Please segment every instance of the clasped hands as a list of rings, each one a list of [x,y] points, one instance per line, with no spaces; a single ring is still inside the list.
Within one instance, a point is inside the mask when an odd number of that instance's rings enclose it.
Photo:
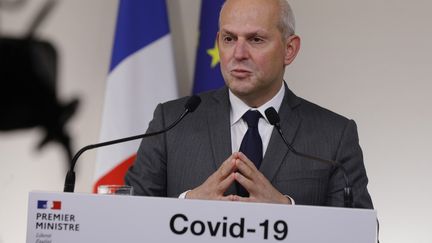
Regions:
[[[290,199],[281,194],[267,179],[243,153],[239,152],[235,152],[226,160],[223,163],[203,184],[190,191],[186,195],[186,199],[196,199],[219,200],[232,201],[255,202],[291,204]],[[249,197],[243,197],[236,195],[224,195],[225,191],[236,181],[241,184],[249,193]]]

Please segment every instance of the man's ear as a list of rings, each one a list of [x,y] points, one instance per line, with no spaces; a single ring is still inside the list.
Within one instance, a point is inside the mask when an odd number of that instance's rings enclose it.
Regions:
[[[296,35],[293,35],[289,37],[288,38],[286,42],[285,41],[286,49],[284,61],[284,64],[287,65],[291,64],[293,62],[297,55],[300,49],[301,42],[300,37]]]

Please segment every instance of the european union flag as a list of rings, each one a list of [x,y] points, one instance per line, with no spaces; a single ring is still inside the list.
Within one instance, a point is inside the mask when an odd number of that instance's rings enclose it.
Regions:
[[[200,27],[199,26],[200,31],[199,44],[196,59],[193,93],[195,94],[204,91],[221,87],[224,83],[224,81],[220,71],[219,62],[219,55],[216,43],[216,36],[218,29],[219,12],[225,0],[203,0],[201,8]]]

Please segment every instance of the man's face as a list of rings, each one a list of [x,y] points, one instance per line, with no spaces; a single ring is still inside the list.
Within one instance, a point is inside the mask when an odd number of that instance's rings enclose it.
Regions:
[[[218,45],[219,49],[222,74],[227,85],[234,94],[251,106],[259,106],[263,104],[273,97],[281,88],[285,66],[291,62],[287,58],[290,39],[284,40],[280,31],[277,27],[280,16],[277,1],[261,0],[228,0],[221,14],[220,23],[220,29],[218,35]]]

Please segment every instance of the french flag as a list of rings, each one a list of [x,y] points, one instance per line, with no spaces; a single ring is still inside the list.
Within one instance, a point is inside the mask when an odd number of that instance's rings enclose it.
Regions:
[[[121,0],[119,6],[110,68],[107,80],[106,91],[102,121],[100,140],[105,141],[143,133],[145,132],[153,114],[154,109],[158,103],[164,102],[178,97],[177,84],[175,76],[171,37],[169,29],[167,12],[165,0],[147,0],[143,1]],[[134,160],[140,141],[132,141],[99,149],[97,155],[95,172],[94,192],[100,184],[124,184],[124,175]]]

